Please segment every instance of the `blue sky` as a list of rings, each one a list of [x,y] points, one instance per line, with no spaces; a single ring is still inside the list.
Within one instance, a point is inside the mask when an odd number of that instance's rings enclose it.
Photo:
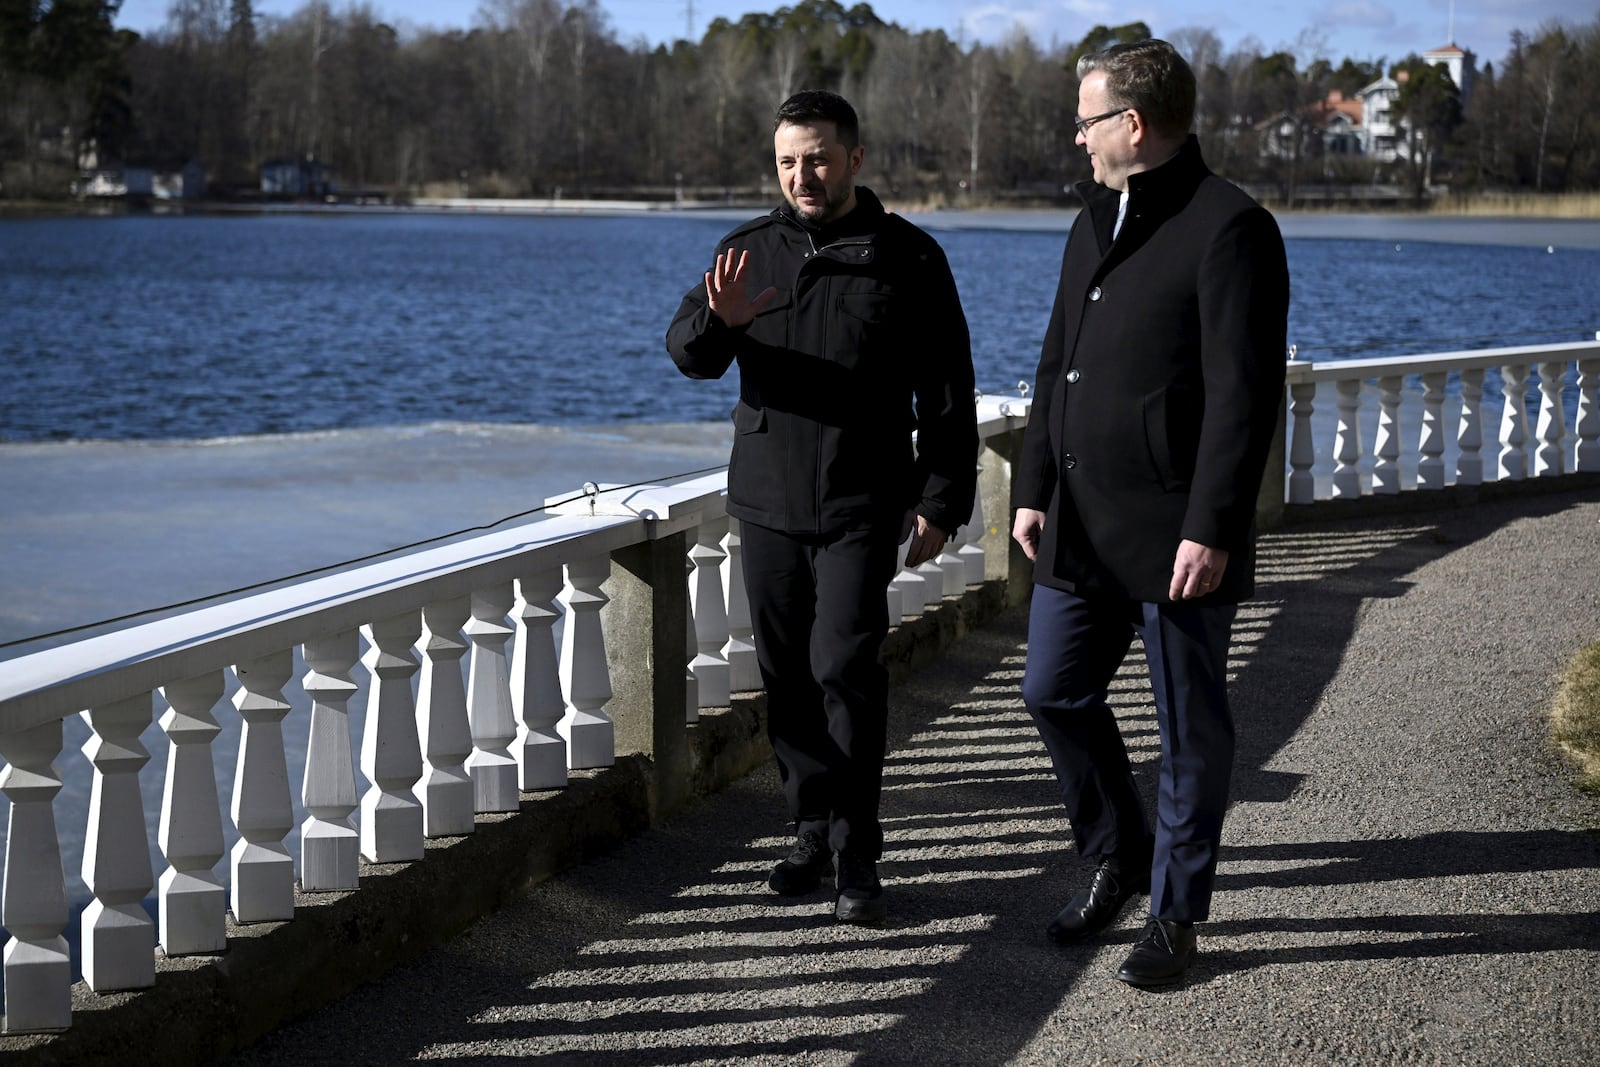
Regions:
[[[1600,14],[1600,0],[1373,0],[1319,0],[1297,3],[1280,0],[877,0],[871,4],[880,17],[913,29],[942,28],[967,40],[997,41],[1020,23],[1040,42],[1075,42],[1096,24],[1114,25],[1143,19],[1158,36],[1192,25],[1213,29],[1228,49],[1253,36],[1267,51],[1322,42],[1311,51],[1336,58],[1393,59],[1448,43],[1453,7],[1455,43],[1478,54],[1480,62],[1500,60],[1508,50],[1509,33],[1516,27],[1532,33],[1549,20],[1588,25]],[[599,0],[620,40],[643,38],[652,44],[687,36],[689,0]],[[370,0],[370,7],[390,21],[420,26],[467,27],[475,20],[480,0]],[[746,0],[692,0],[694,35],[697,39],[711,19],[721,16],[735,20],[746,11],[775,11],[787,0],[764,4]],[[117,24],[146,32],[163,26],[171,0],[124,0]],[[255,0],[258,13],[283,16],[302,7],[304,0]],[[332,0],[335,10],[349,6],[347,0]]]

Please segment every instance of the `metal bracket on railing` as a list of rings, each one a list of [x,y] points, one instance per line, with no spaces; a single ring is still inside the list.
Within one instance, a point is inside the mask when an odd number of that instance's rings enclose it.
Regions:
[[[582,491],[588,500],[591,516],[594,512],[597,499],[600,490],[598,484],[592,481],[586,481],[582,486]]]
[[[974,388],[974,398],[975,402],[981,402],[984,395],[981,389]]]
[[[1017,382],[1017,387],[1020,397],[1026,399],[1031,390],[1031,385],[1026,380]]]
[[[1298,344],[1289,344],[1287,351],[1287,358],[1292,361],[1297,358]]]

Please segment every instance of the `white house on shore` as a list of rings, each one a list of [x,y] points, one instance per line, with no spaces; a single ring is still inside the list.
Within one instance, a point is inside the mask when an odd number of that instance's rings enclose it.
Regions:
[[[1316,155],[1325,160],[1360,157],[1382,165],[1406,158],[1409,140],[1409,126],[1393,112],[1407,73],[1400,71],[1397,77],[1382,76],[1348,98],[1338,89],[1295,115],[1283,111],[1254,125],[1261,156],[1286,160]],[[1429,65],[1442,65],[1465,102],[1471,91],[1476,75],[1475,54],[1452,43],[1421,54]]]
[[[1362,107],[1359,137],[1362,154],[1378,162],[1392,162],[1405,157],[1408,127],[1404,120],[1395,118],[1393,111],[1405,73],[1401,71],[1398,79],[1384,76],[1360,90],[1357,95]],[[1475,54],[1452,43],[1423,53],[1422,58],[1431,65],[1444,64],[1448,76],[1457,88],[1464,104],[1469,97],[1476,74]]]

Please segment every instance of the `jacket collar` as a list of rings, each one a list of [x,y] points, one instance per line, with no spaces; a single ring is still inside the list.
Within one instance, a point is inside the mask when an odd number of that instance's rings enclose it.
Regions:
[[[1147,230],[1174,214],[1186,204],[1204,179],[1211,174],[1202,157],[1197,136],[1190,134],[1174,157],[1159,166],[1129,175],[1129,204],[1124,226]],[[1112,244],[1111,232],[1116,218],[1120,193],[1089,179],[1076,184],[1075,189],[1090,213],[1102,251]]]
[[[1173,158],[1157,167],[1129,175],[1130,204],[1136,198],[1142,202],[1169,203],[1175,200],[1181,203],[1187,200],[1201,181],[1210,173],[1202,158],[1197,137],[1191,133]]]
[[[844,216],[821,226],[801,220],[787,202],[772,211],[771,216],[789,226],[809,232],[820,245],[843,237],[865,235],[876,233],[887,213],[878,197],[867,186],[855,185],[856,206]]]

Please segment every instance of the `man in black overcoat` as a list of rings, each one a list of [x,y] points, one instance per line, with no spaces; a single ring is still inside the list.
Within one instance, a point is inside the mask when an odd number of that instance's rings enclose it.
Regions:
[[[1116,977],[1139,987],[1181,983],[1195,955],[1194,924],[1207,919],[1235,747],[1226,687],[1227,651],[1236,605],[1253,594],[1254,510],[1267,458],[1281,416],[1289,281],[1282,239],[1272,216],[1239,189],[1208,171],[1192,134],[1195,76],[1171,45],[1151,40],[1108,48],[1081,60],[1077,140],[1089,155],[1095,180],[1077,186],[1084,205],[1069,234],[1014,487],[1014,538],[1036,564],[1023,695],[1052,759],[1079,852],[1096,870],[1046,930],[1059,943],[1083,940],[1109,925],[1132,896],[1150,893],[1149,920]],[[1136,632],[1143,641],[1158,719],[1162,751],[1154,826],[1146,816],[1107,693]]]
[[[878,658],[889,625],[886,592],[905,542],[907,567],[933,559],[973,511],[977,440],[970,338],[953,277],[936,240],[883,206],[870,190],[854,183],[864,158],[855,110],[835,93],[812,90],[799,92],[780,106],[774,124],[774,159],[786,204],[734,230],[719,242],[713,267],[682,301],[665,339],[675,363],[689,378],[718,378],[737,364],[740,384],[726,508],[739,522],[757,658],[767,695],[768,727],[796,836],[793,848],[770,872],[768,886],[782,896],[812,893],[831,870],[839,921],[872,922],[885,918],[886,904],[876,865],[884,846],[879,810],[887,724],[887,675]]]

